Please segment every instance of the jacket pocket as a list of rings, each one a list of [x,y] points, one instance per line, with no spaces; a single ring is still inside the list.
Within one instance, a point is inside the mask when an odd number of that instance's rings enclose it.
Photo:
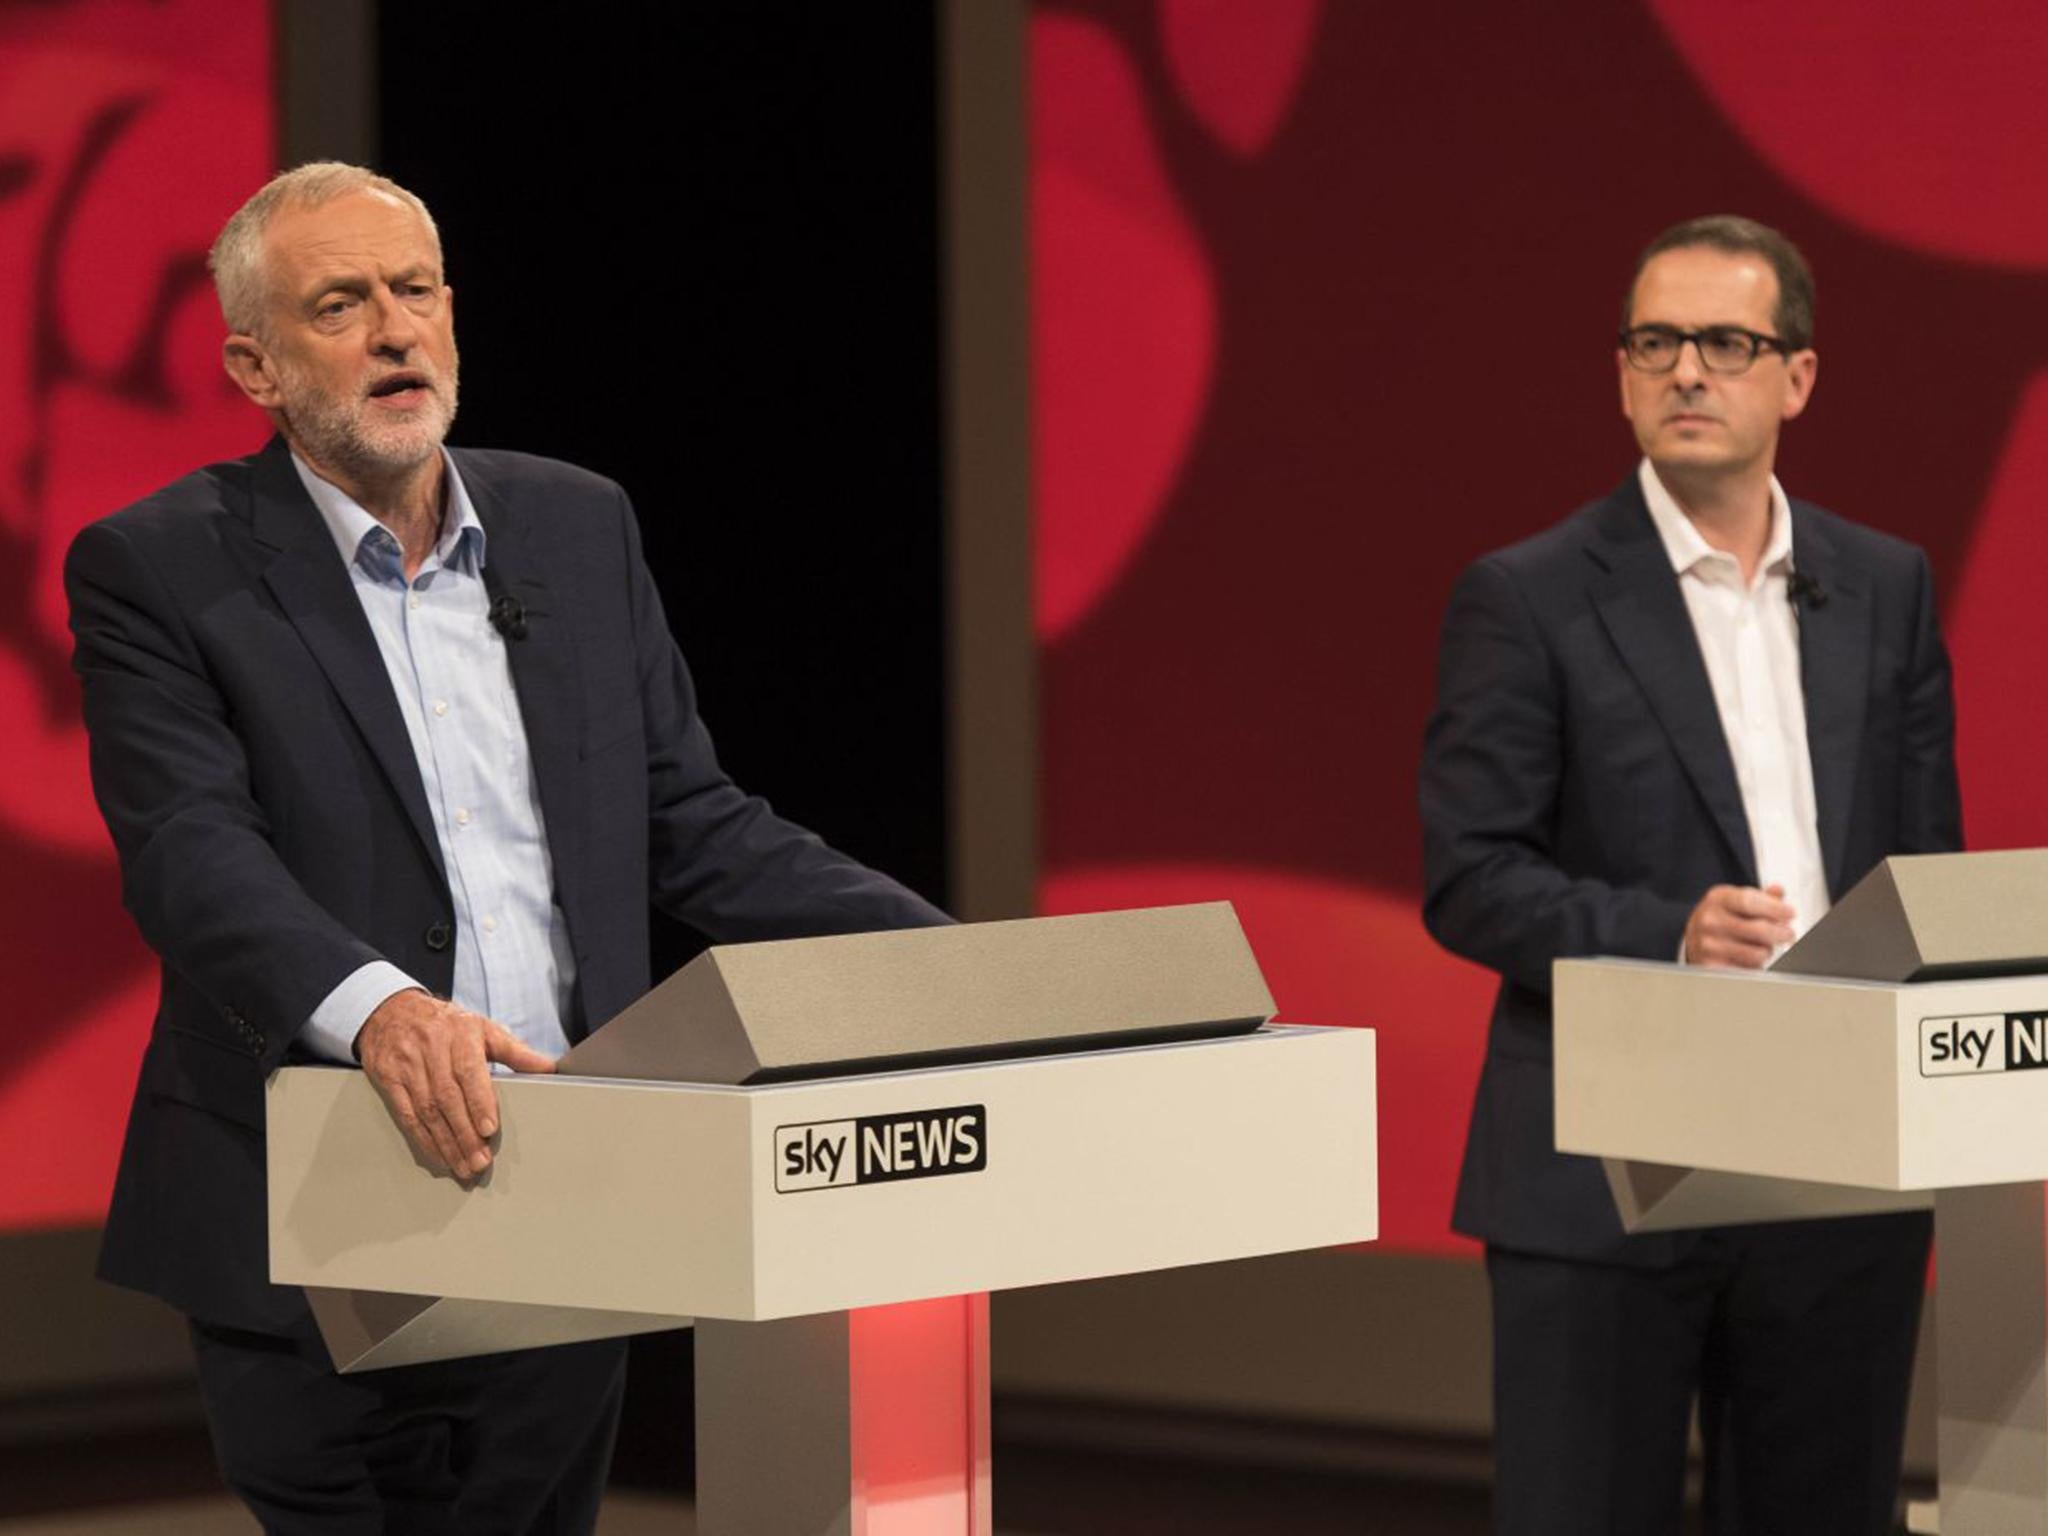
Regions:
[[[221,1042],[171,1025],[159,1030],[149,1049],[144,1084],[150,1093],[204,1110],[260,1133],[265,1125],[263,1097],[264,1073],[256,1058]]]

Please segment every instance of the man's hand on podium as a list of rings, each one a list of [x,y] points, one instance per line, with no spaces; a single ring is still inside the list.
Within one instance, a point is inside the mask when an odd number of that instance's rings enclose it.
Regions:
[[[1710,888],[1688,917],[1684,932],[1683,958],[1689,964],[1759,969],[1767,965],[1778,948],[1793,942],[1793,909],[1783,901],[1784,887],[1777,885],[1761,888],[1718,885]]]
[[[518,1039],[498,1023],[421,990],[405,990],[386,998],[370,1015],[357,1035],[356,1050],[363,1067],[416,1152],[431,1165],[468,1182],[482,1175],[492,1160],[489,1138],[498,1130],[497,1100],[489,1068],[494,1061],[519,1072],[552,1073],[556,1062]]]

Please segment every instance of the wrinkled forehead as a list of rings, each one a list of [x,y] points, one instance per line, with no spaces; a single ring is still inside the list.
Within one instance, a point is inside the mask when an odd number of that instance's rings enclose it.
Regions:
[[[442,255],[434,231],[416,209],[399,197],[377,189],[359,189],[317,205],[293,204],[278,210],[265,231],[266,262],[273,291],[290,296],[327,280],[391,278],[401,274],[422,274],[439,281]]]

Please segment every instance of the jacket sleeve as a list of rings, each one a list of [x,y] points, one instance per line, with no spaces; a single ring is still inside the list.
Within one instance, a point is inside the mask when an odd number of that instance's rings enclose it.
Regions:
[[[650,794],[650,895],[655,905],[719,943],[939,925],[953,919],[899,883],[830,847],[814,834],[774,813],[766,801],[742,791],[722,770],[698,710],[694,683],[671,633],[644,557],[634,511],[620,492],[631,622],[647,741]]]
[[[1495,556],[1470,567],[1454,589],[1441,636],[1436,704],[1424,740],[1419,796],[1424,842],[1424,925],[1446,949],[1499,972],[1516,984],[1547,994],[1554,959],[1601,954],[1670,960],[1678,950],[1690,908],[1646,889],[1622,887],[1560,867],[1556,827],[1563,778],[1569,767],[1563,688],[1555,658],[1510,569]]]
[[[67,554],[65,577],[95,795],[119,855],[125,904],[152,950],[218,1008],[219,1039],[273,1067],[316,1006],[347,976],[380,957],[309,896],[276,855],[264,811],[252,795],[246,756],[225,700],[211,678],[190,629],[160,574],[122,529],[102,522],[83,529]]]
[[[1931,572],[1925,554],[1915,550],[1915,600],[1912,650],[1906,679],[1900,750],[1899,823],[1895,851],[1903,853],[1949,852],[1963,848],[1962,814],[1955,759],[1955,712],[1949,659],[1939,630]]]

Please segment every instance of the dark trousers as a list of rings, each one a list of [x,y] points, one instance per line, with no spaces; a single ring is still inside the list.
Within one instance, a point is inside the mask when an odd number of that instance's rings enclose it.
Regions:
[[[1894,1531],[1905,1414],[1931,1231],[1929,1217],[1915,1214],[1722,1228],[1702,1232],[1668,1268],[1634,1268],[1488,1248],[1495,1350],[1496,1530],[1502,1536],[1669,1536],[1680,1528],[1691,1406],[1697,1396],[1706,1461],[1706,1524],[1718,1536],[1885,1536]]]
[[[208,1419],[223,1476],[273,1536],[586,1536],[594,1527],[611,1455],[623,1392],[625,1343],[604,1341],[338,1376],[309,1320],[304,1334],[282,1338],[193,1322],[191,1330]]]

